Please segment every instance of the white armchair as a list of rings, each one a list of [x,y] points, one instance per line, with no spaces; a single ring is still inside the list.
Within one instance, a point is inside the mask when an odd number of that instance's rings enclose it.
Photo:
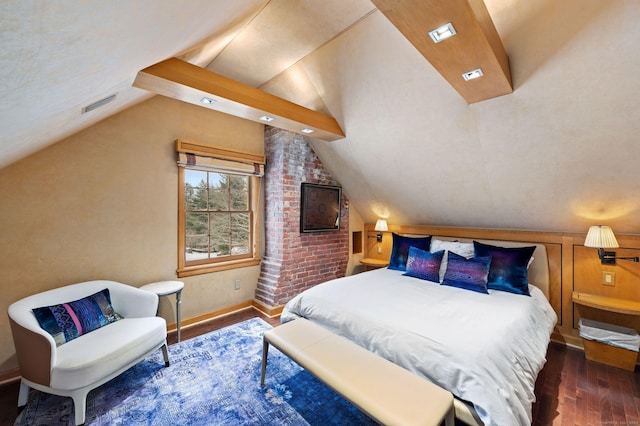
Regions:
[[[71,397],[74,403],[75,423],[79,425],[85,423],[86,397],[90,391],[122,373],[159,348],[163,351],[165,366],[169,366],[166,338],[166,323],[164,319],[156,316],[158,304],[158,295],[131,286],[111,281],[98,280],[85,282],[58,288],[24,298],[10,305],[8,311],[12,333],[22,379],[18,399],[18,408],[26,405],[30,388],[57,395]],[[124,318],[80,336],[58,347],[52,336],[41,328],[32,310],[36,308],[74,301],[105,289],[109,289],[113,309]]]

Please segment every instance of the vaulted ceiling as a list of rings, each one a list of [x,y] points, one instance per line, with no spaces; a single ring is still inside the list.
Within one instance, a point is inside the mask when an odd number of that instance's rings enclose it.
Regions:
[[[403,223],[583,231],[591,224],[607,223],[618,232],[639,233],[640,182],[635,161],[640,155],[639,81],[633,77],[639,67],[640,3],[634,0],[538,0],[487,0],[483,1],[509,59],[513,93],[469,104],[423,55],[384,6],[395,2],[360,0],[193,0],[178,2],[167,0],[55,1],[15,0],[0,3],[0,167],[4,167],[153,95],[150,91],[132,87],[138,72],[173,56],[265,92],[335,118],[346,136],[331,143],[311,138],[312,145],[367,223],[386,215],[391,223]],[[114,94],[113,101],[82,115],[83,107]]]

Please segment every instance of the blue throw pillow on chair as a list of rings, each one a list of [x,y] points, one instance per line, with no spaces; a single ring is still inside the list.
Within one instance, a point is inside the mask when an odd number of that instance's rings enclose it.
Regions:
[[[57,346],[61,345],[82,335],[121,319],[120,315],[115,312],[111,304],[109,289],[105,289],[99,292],[78,300],[50,306],[35,308],[33,312],[40,326],[52,336]]]

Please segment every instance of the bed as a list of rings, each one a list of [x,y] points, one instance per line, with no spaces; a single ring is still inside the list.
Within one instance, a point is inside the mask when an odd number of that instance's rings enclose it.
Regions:
[[[531,413],[536,379],[545,362],[546,352],[557,317],[548,301],[549,274],[545,246],[541,244],[480,240],[476,242],[463,240],[451,241],[445,237],[433,237],[422,250],[409,245],[419,237],[394,235],[391,267],[395,267],[398,252],[410,248],[413,255],[419,254],[430,260],[443,249],[442,262],[429,265],[432,274],[437,267],[436,279],[428,280],[420,274],[415,274],[416,257],[404,253],[405,270],[384,268],[329,281],[304,291],[286,304],[281,317],[283,323],[299,317],[304,317],[415,373],[452,392],[456,398],[456,417],[469,425],[531,425]],[[526,280],[524,294],[488,288],[483,292],[450,285],[456,265],[469,265],[474,261],[486,266],[485,256],[474,256],[474,244],[509,251],[526,249],[532,252],[524,270]],[[500,252],[493,251],[493,262],[497,265]],[[463,261],[448,252],[458,253]],[[448,285],[442,285],[443,277]]]

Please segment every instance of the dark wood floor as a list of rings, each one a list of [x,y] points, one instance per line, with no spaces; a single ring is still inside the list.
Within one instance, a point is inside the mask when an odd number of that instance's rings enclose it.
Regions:
[[[547,361],[537,380],[535,391],[537,400],[533,408],[533,424],[538,426],[551,425],[640,425],[640,372],[631,372],[584,359],[584,353],[552,342],[547,353]]]
[[[582,352],[551,342],[547,356],[547,363],[538,378],[535,391],[538,400],[533,407],[533,426],[560,425],[569,426],[622,425],[640,425],[640,372],[634,373],[586,360]],[[275,326],[279,323],[279,319],[270,319],[253,310],[247,310],[183,330],[181,335],[183,340],[257,316]],[[16,415],[18,384],[14,383],[0,387],[0,426],[13,425]],[[170,344],[175,343],[176,338],[175,334],[170,334],[168,339]]]

